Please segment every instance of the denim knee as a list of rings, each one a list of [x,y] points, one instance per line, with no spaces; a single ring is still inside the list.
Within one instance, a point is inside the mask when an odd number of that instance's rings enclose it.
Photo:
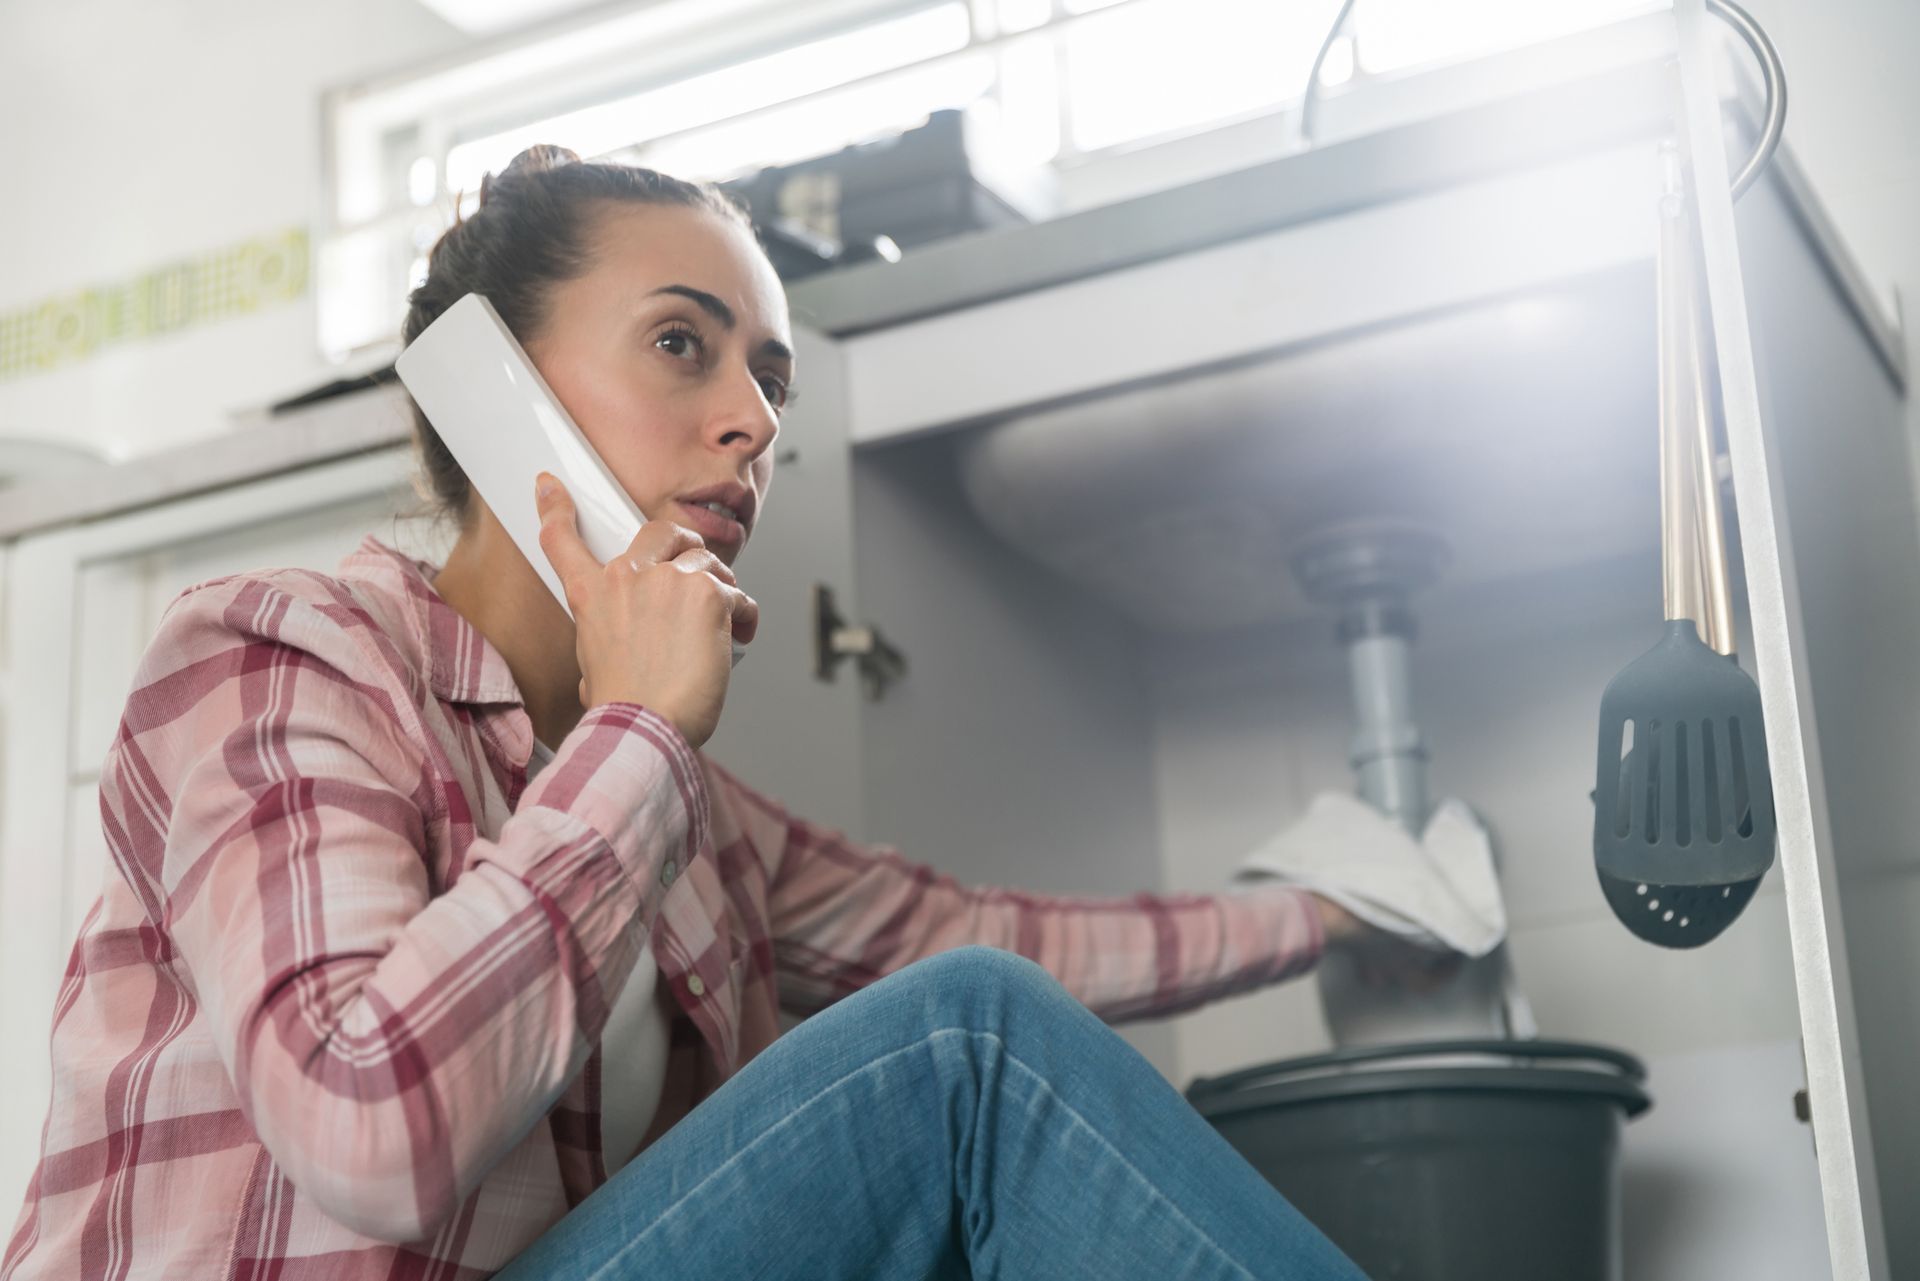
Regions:
[[[967,944],[925,958],[912,968],[924,968],[954,981],[990,984],[1057,986],[1057,981],[1043,966],[1014,952],[985,944]]]
[[[1015,953],[987,945],[969,944],[931,956],[903,969],[897,977],[901,982],[914,984],[944,1003],[956,1003],[982,1016],[999,1006],[1028,1007],[1055,1002],[1068,995],[1055,977],[1040,965]]]

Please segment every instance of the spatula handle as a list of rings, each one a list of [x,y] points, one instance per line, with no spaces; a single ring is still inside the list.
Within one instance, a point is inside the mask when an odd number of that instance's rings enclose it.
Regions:
[[[1694,509],[1698,534],[1698,552],[1703,569],[1701,629],[1703,642],[1722,655],[1734,654],[1734,637],[1725,533],[1715,461],[1718,451],[1712,384],[1718,373],[1710,355],[1705,302],[1699,287],[1700,274],[1692,268],[1698,261],[1690,219],[1682,219],[1682,243],[1686,266],[1682,278],[1685,312],[1686,382],[1691,411],[1687,425],[1691,448]]]
[[[1656,266],[1662,562],[1665,619],[1695,621],[1704,638],[1704,585],[1695,510],[1697,485],[1692,426],[1694,415],[1690,356],[1686,212],[1678,154],[1670,143],[1662,145],[1663,189],[1659,206],[1659,239]]]
[[[1721,655],[1733,653],[1733,630],[1724,528],[1714,464],[1717,448],[1703,305],[1697,285],[1696,248],[1677,154],[1670,144],[1662,148],[1663,175],[1657,272],[1663,571],[1666,618],[1693,620],[1703,641]]]

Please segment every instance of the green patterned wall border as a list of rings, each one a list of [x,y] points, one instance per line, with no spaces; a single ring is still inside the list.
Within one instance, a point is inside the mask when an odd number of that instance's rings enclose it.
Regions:
[[[0,382],[83,360],[112,345],[179,331],[300,298],[307,290],[310,276],[309,236],[305,228],[293,228],[279,233],[245,240],[117,282],[56,295],[18,309],[0,310]]]

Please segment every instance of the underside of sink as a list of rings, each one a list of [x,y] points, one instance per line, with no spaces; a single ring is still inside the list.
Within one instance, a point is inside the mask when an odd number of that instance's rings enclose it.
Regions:
[[[1197,631],[1317,615],[1294,582],[1288,563],[1305,540],[1333,525],[1361,522],[1413,523],[1440,534],[1454,552],[1445,581],[1461,586],[1616,557],[1652,547],[1658,534],[1654,318],[1651,273],[1644,265],[1614,270],[1556,288],[1407,320],[1279,352],[1268,357],[1011,417],[974,430],[957,444],[962,486],[985,525],[1009,544],[1156,630]],[[1174,316],[1156,323],[1205,324],[1206,318]]]

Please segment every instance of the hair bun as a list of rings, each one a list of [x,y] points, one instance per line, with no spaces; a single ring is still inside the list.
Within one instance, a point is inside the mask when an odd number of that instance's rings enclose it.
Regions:
[[[531,175],[550,171],[566,165],[580,163],[580,156],[570,149],[552,144],[536,144],[519,152],[501,173],[483,175],[480,187],[480,203],[484,206],[493,185],[499,182],[523,180]]]

